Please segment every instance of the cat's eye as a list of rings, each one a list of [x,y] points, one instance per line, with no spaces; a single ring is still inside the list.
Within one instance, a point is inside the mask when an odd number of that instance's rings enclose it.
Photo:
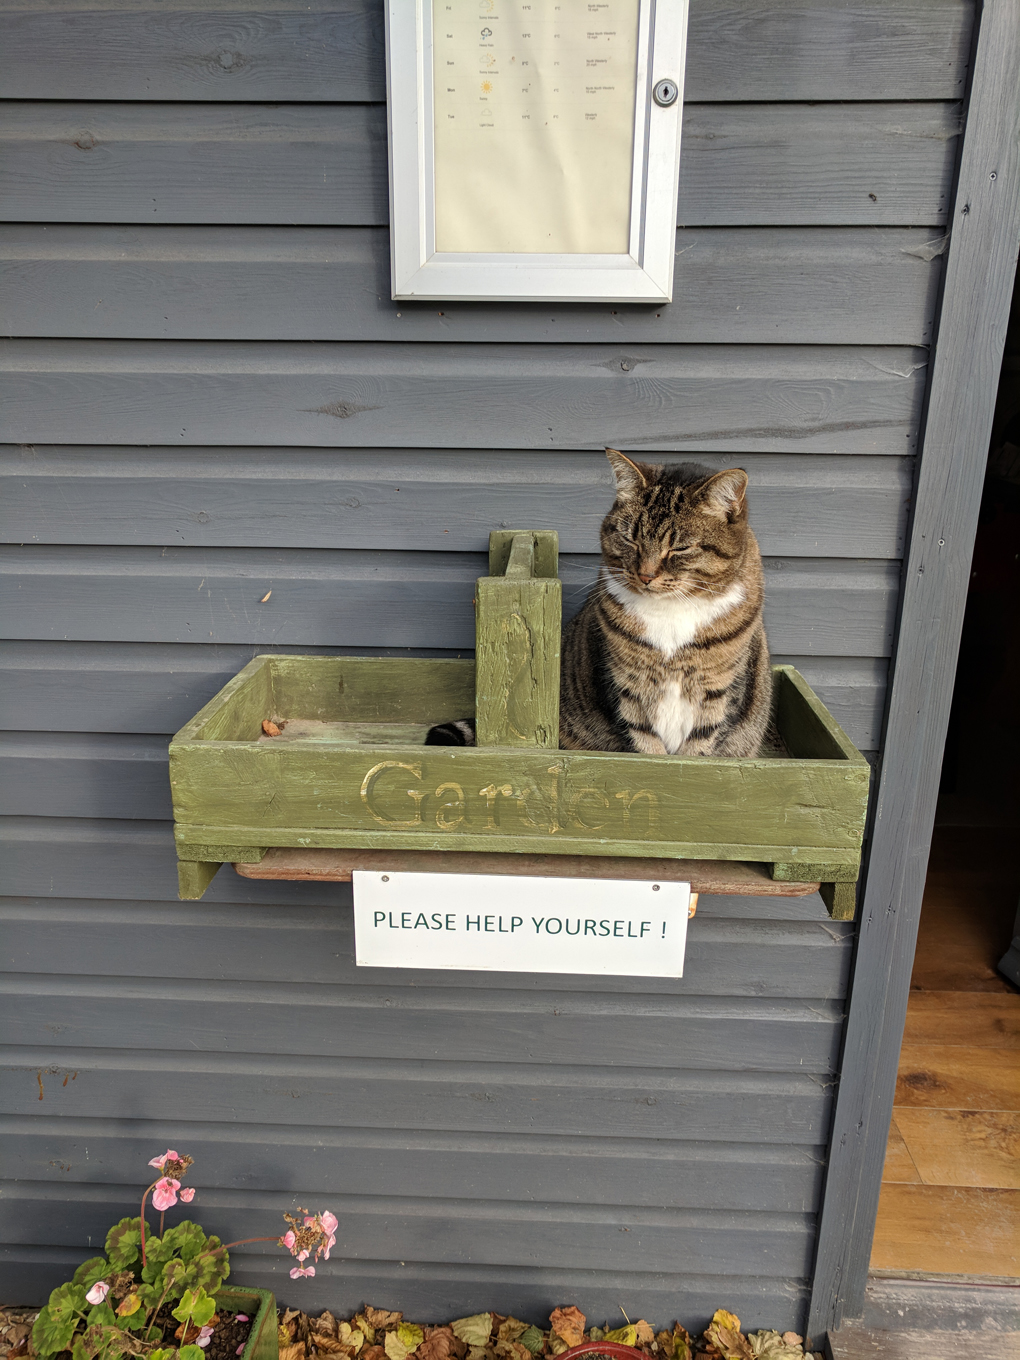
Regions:
[[[695,545],[691,544],[673,548],[667,555],[671,557],[688,554],[695,550]]]

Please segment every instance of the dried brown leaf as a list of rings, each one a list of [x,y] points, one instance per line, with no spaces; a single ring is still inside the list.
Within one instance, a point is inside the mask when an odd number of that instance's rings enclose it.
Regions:
[[[406,1360],[409,1353],[409,1348],[396,1332],[392,1330],[385,1333],[384,1348],[388,1360]]]
[[[380,1345],[372,1345],[366,1347],[362,1350],[360,1360],[386,1360],[386,1353],[384,1347]]]
[[[452,1360],[459,1360],[460,1355],[467,1352],[466,1344],[458,1340],[449,1326],[428,1329],[425,1339],[417,1348],[417,1354],[420,1360]]]
[[[277,724],[268,719],[262,721],[262,730],[265,735],[272,737],[278,737],[281,733],[281,729]]]
[[[637,1340],[639,1344],[646,1343],[650,1343],[655,1340],[655,1335],[651,1326],[644,1319],[639,1319],[635,1324],[637,1335]]]
[[[366,1340],[370,1346],[375,1344],[375,1330],[366,1317],[362,1314],[356,1314],[353,1319],[353,1324],[357,1329],[361,1330]]]
[[[449,1325],[454,1334],[472,1348],[483,1348],[487,1346],[493,1323],[493,1315],[489,1313],[481,1313],[453,1320]]]
[[[338,1337],[338,1321],[329,1311],[325,1311],[317,1318],[309,1318],[310,1331],[317,1336]]]
[[[307,1355],[305,1343],[301,1341],[288,1345],[281,1345],[279,1352],[280,1360],[307,1360]]]
[[[398,1326],[403,1317],[402,1313],[378,1309],[368,1306],[363,1311],[365,1319],[374,1330],[378,1330]]]
[[[564,1308],[557,1308],[550,1315],[550,1323],[552,1328],[560,1338],[567,1342],[568,1348],[580,1344],[583,1339],[586,1320],[585,1316],[575,1305]]]

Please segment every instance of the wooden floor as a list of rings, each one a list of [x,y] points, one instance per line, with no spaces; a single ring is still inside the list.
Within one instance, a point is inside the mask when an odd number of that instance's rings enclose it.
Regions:
[[[1020,1278],[1020,994],[994,967],[1009,942],[1020,884],[1015,831],[952,827],[937,831],[928,873],[871,1263],[872,1270]]]

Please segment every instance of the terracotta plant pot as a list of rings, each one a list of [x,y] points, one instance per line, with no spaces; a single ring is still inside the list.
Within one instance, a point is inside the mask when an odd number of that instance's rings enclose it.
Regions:
[[[556,1360],[581,1360],[590,1357],[605,1357],[609,1360],[647,1360],[645,1354],[637,1349],[624,1344],[602,1341],[583,1343],[560,1353]]]

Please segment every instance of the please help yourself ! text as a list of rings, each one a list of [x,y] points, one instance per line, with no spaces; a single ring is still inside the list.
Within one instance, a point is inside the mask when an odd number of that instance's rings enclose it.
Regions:
[[[689,884],[601,880],[573,880],[529,877],[356,871],[354,875],[356,958],[359,966],[682,977],[690,894]]]

